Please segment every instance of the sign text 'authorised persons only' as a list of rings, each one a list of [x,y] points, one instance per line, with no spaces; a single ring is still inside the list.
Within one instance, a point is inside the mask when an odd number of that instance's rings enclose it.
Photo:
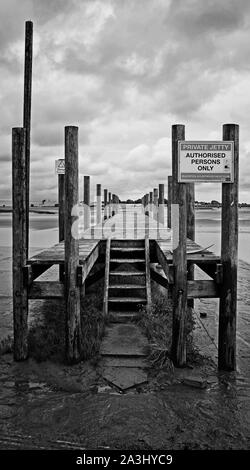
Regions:
[[[215,182],[232,183],[234,180],[234,142],[230,141],[213,142],[209,141],[178,141],[178,182]]]

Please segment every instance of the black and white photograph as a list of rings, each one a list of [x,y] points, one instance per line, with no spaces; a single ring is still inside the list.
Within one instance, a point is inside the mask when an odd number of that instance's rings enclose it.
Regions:
[[[92,465],[111,469],[118,465],[174,466],[234,463],[239,466],[250,449],[250,2],[246,0],[0,0],[0,391],[0,458],[8,457],[8,463],[36,467],[37,462],[71,468]]]

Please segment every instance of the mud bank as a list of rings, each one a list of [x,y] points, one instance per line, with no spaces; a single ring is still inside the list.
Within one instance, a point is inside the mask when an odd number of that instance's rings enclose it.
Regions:
[[[250,373],[249,318],[250,266],[241,262],[239,272],[238,316],[238,342],[237,369],[236,373],[217,373],[217,300],[196,301],[194,341],[196,349],[186,369],[173,369],[168,362],[160,370],[150,369],[148,383],[123,393],[102,378],[102,371],[97,358],[70,367],[58,362],[47,361],[38,363],[31,359],[24,363],[14,363],[10,353],[0,356],[0,449],[100,449],[105,447],[113,449],[250,449]],[[3,295],[1,301],[5,299],[7,303],[2,311],[1,322],[6,334],[11,332],[11,298]],[[34,302],[30,314],[30,322],[37,322],[39,318],[39,302]]]

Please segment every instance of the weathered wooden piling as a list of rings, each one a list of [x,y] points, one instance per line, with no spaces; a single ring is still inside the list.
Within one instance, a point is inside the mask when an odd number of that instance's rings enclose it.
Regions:
[[[27,262],[28,257],[27,244],[27,218],[26,179],[26,154],[25,129],[21,128],[12,128],[12,202],[13,206],[12,227],[12,236],[13,240],[12,257],[13,283],[13,312],[14,334],[14,359],[18,361],[27,359],[28,354],[28,298],[27,285],[24,281],[24,268]]]
[[[108,213],[107,215],[108,209],[108,190],[106,189],[104,189],[104,219],[105,221],[108,217]]]
[[[160,224],[163,225],[164,225],[164,184],[159,184],[159,190],[158,207],[159,217],[158,219]]]
[[[175,225],[175,233],[173,233],[173,262],[174,274],[173,297],[173,319],[172,342],[172,357],[176,366],[183,366],[186,362],[186,348],[185,325],[187,309],[187,273],[186,244],[187,236],[186,187],[184,183],[178,183],[178,140],[185,140],[185,126],[181,125],[174,125],[172,128],[172,203],[178,205],[179,211],[179,219]]]
[[[153,191],[153,217],[156,219],[158,216],[158,188],[154,188]]]
[[[223,140],[234,142],[234,183],[222,183],[222,220],[221,231],[222,235],[221,242],[221,254],[222,272],[223,278],[221,286],[219,313],[218,365],[219,369],[226,370],[235,370],[236,366],[236,329],[237,307],[237,274],[238,252],[238,191],[239,169],[239,126],[235,124],[225,124],[223,127]]]
[[[172,176],[168,176],[168,203],[167,210],[168,224],[168,228],[171,228],[171,214],[172,196]]]
[[[195,184],[193,183],[186,183],[186,187],[187,209],[187,238],[191,239],[191,240],[195,241]],[[190,264],[188,268],[188,280],[194,280],[194,264]],[[190,308],[194,308],[194,299],[188,299],[188,305]]]
[[[84,176],[84,230],[87,230],[90,226],[90,216],[91,218],[90,211],[90,176]]]
[[[25,50],[24,73],[24,88],[23,111],[23,127],[26,131],[25,144],[25,155],[26,189],[26,205],[27,209],[26,214],[26,241],[27,257],[29,252],[29,199],[30,177],[30,146],[31,124],[31,110],[32,88],[32,70],[33,48],[33,25],[32,21],[25,21]]]
[[[65,205],[65,174],[58,174],[58,206],[59,204],[58,211],[59,233],[59,242],[64,240],[64,227]],[[59,265],[59,278],[62,283],[64,280],[64,267],[63,265]]]
[[[108,211],[109,219],[112,215],[112,196],[111,192],[108,192]]]
[[[153,208],[153,193],[152,190],[149,194],[149,202],[150,212],[152,212]]]
[[[96,218],[97,224],[100,224],[102,219],[102,206],[101,189],[101,184],[97,184],[96,187]]]
[[[78,201],[78,127],[68,125],[65,129],[65,292],[66,314],[66,358],[67,362],[72,363],[78,362],[81,357],[81,332],[80,309],[80,288],[77,275],[79,263],[79,245],[78,238],[72,236],[72,226],[77,220],[77,212],[72,208],[77,207]]]

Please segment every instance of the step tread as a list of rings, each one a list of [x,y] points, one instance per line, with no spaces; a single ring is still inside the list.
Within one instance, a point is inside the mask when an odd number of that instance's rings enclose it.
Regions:
[[[117,251],[126,252],[130,252],[145,251],[145,248],[143,247],[112,247],[111,245],[111,251]]]
[[[145,285],[135,284],[117,284],[113,285],[109,285],[109,288],[114,289],[146,289],[146,287]]]
[[[134,302],[133,303],[145,302],[147,301],[146,298],[136,297],[111,297],[107,300],[110,302],[117,302],[122,303],[120,302],[126,303]]]
[[[145,263],[145,259],[137,258],[131,258],[133,259],[129,258],[110,258],[110,263],[136,263],[140,262],[141,263]]]
[[[141,271],[136,272],[132,271],[133,272],[129,271],[110,271],[109,275],[126,276],[144,276],[145,278],[145,272],[139,272]]]

